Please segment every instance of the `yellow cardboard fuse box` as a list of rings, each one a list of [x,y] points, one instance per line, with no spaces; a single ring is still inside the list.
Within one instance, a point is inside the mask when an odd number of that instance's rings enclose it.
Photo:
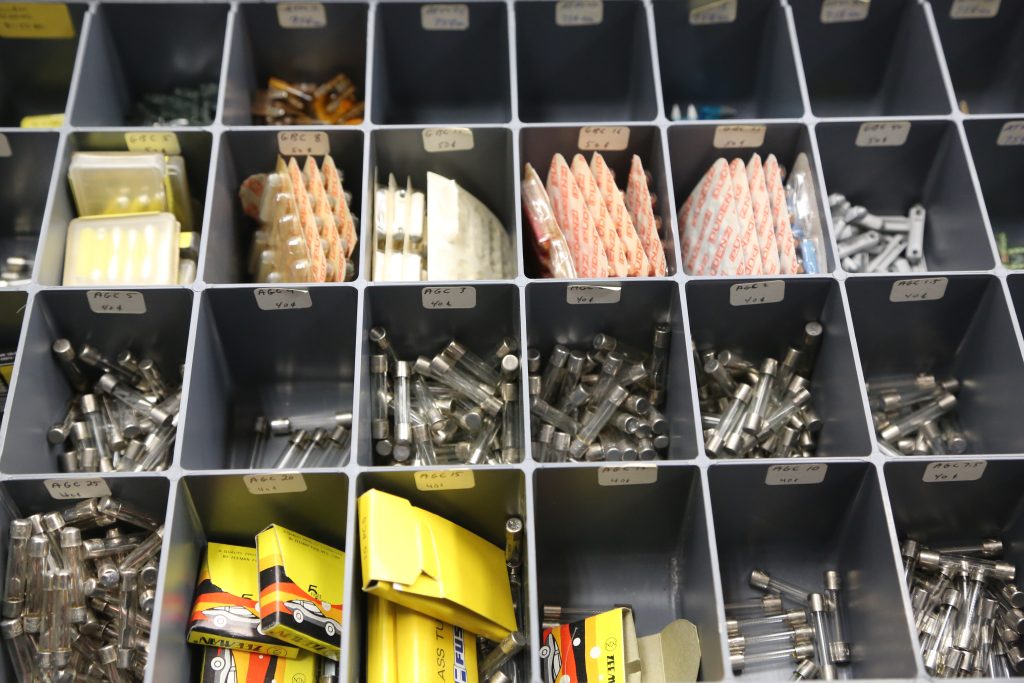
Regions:
[[[205,647],[204,652],[200,683],[236,683],[254,681],[280,683],[316,683],[318,675],[317,655],[303,651],[294,659],[287,659],[263,654],[232,650],[223,648]]]
[[[478,683],[478,666],[475,634],[370,594],[368,598],[367,683],[433,683],[438,680],[454,683]]]
[[[271,525],[256,536],[259,567],[259,607],[262,632],[337,661],[340,656],[341,625],[343,600],[344,552],[277,525]]]
[[[187,635],[187,642],[215,648],[228,648],[274,656],[297,657],[299,650],[296,646],[258,632],[260,622],[257,601],[259,588],[256,549],[216,543],[209,543],[200,568]]]
[[[359,497],[358,506],[363,584],[364,591],[495,641],[500,641],[517,628],[504,551],[474,534],[443,518],[411,505],[408,500],[376,490],[370,490]]]

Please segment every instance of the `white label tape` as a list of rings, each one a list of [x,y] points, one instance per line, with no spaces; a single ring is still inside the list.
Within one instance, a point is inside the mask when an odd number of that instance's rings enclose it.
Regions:
[[[766,126],[760,125],[722,125],[716,127],[713,141],[714,147],[720,149],[753,148],[761,147],[764,143],[766,132]]]
[[[557,26],[567,27],[600,25],[603,20],[603,0],[559,0],[555,7],[555,22]]]
[[[440,31],[465,30],[469,28],[469,7],[465,4],[429,4],[421,6],[421,23],[424,30]]]
[[[933,277],[902,280],[895,281],[892,286],[889,299],[892,303],[932,300],[939,300],[943,298],[948,284],[948,277]]]
[[[8,138],[4,134],[0,134],[0,158],[3,158],[12,156],[12,152]]]
[[[278,494],[303,492],[307,490],[307,486],[302,475],[296,472],[286,472],[284,473],[243,475],[243,482],[250,493],[256,495]]]
[[[737,14],[737,0],[690,0],[689,23],[694,26],[724,24],[735,22]]]
[[[911,129],[911,123],[907,121],[874,121],[861,124],[855,142],[857,147],[886,147],[901,146],[905,144]]]
[[[865,20],[869,14],[870,6],[870,0],[823,0],[820,16],[820,21],[824,24],[857,22]]]
[[[785,280],[772,280],[770,281],[744,282],[735,284],[730,287],[730,306],[746,306],[780,302],[784,300],[785,294]]]
[[[578,139],[578,149],[586,151],[622,151],[628,147],[630,135],[630,128],[623,126],[589,126],[580,128]]]
[[[943,461],[929,463],[926,467],[921,481],[928,483],[951,482],[960,481],[974,481],[981,478],[987,466],[987,461]]]
[[[950,17],[953,19],[985,19],[994,18],[998,14],[1001,2],[1000,0],[954,0],[950,9]]]
[[[277,4],[276,10],[279,25],[283,28],[290,29],[313,29],[325,27],[327,23],[326,11],[323,3],[295,3],[287,2]]]
[[[310,155],[315,156],[326,155],[330,153],[330,142],[326,133],[314,131],[282,131],[277,134],[280,154],[287,156]]]
[[[566,291],[566,300],[568,304],[577,305],[604,304],[614,304],[619,302],[621,297],[621,287],[617,286],[599,286],[577,285],[568,285]]]
[[[57,500],[64,500],[83,499],[110,496],[111,492],[106,481],[100,478],[86,478],[82,479],[52,479],[44,480],[44,486],[51,497]]]
[[[1012,121],[1007,121],[1002,127],[996,142],[997,146],[1017,146],[1024,145],[1024,120],[1016,120]]]
[[[474,138],[472,130],[468,128],[427,128],[422,131],[423,146],[426,152],[447,152],[472,150],[474,146]]]
[[[296,309],[312,308],[312,302],[308,290],[302,289],[270,288],[258,288],[253,291],[257,305],[262,310],[270,311]]]
[[[88,303],[90,308],[94,313],[109,314],[142,314],[146,313],[145,299],[142,293],[137,291],[113,290],[93,290],[86,293]]]
[[[824,481],[827,471],[827,464],[786,464],[768,466],[765,482],[766,485],[804,485],[819,484]]]
[[[134,152],[145,152],[162,153],[168,155],[180,155],[181,151],[178,139],[174,132],[138,132],[124,134],[127,150]]]
[[[421,292],[423,308],[432,310],[443,309],[473,309],[476,305],[476,287],[464,286],[452,286],[450,287],[424,287]]]
[[[414,477],[417,488],[422,491],[433,491],[448,490],[471,489],[475,487],[475,479],[473,471],[468,469],[453,469],[451,470],[423,471],[414,473]]]
[[[654,464],[640,464],[636,465],[610,465],[598,467],[598,485],[605,486],[644,485],[657,483],[658,466]]]

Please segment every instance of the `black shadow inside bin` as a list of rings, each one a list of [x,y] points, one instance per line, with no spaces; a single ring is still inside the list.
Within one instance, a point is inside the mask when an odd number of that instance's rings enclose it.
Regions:
[[[19,343],[28,297],[28,293],[21,291],[0,292],[0,353],[7,355],[12,359],[8,363],[11,367],[8,371],[2,373],[3,384],[6,385],[0,392],[0,409],[4,408],[9,399],[9,388],[16,359],[15,354]]]
[[[527,347],[539,350],[543,369],[556,343],[574,350],[592,350],[594,336],[600,333],[612,336],[628,346],[648,353],[652,348],[654,328],[657,323],[664,322],[671,324],[672,332],[670,345],[666,403],[659,408],[669,421],[671,438],[667,458],[675,460],[696,458],[692,403],[688,370],[689,346],[686,336],[678,286],[671,282],[609,282],[608,286],[618,290],[619,302],[609,304],[581,304],[569,303],[573,296],[571,286],[563,283],[531,283],[526,290],[527,312]]]
[[[380,464],[374,453],[370,432],[370,397],[369,356],[381,353],[378,346],[368,339],[369,329],[379,326],[385,329],[400,360],[414,362],[421,355],[431,358],[440,353],[450,341],[457,340],[469,350],[482,357],[508,336],[521,342],[519,291],[513,284],[465,285],[453,286],[453,289],[471,288],[475,290],[475,308],[428,309],[423,304],[423,290],[428,283],[421,285],[396,285],[378,286],[365,290],[363,310],[362,356],[359,360],[360,385],[359,410],[360,429],[357,442],[352,445],[360,466]]]
[[[427,172],[433,172],[452,180],[479,200],[499,219],[511,238],[513,255],[517,249],[516,218],[518,211],[514,190],[512,132],[503,128],[473,128],[473,149],[445,152],[427,152],[424,148],[423,130],[419,129],[376,130],[371,133],[369,172],[372,176],[366,180],[368,196],[373,196],[375,181],[387,187],[389,173],[393,173],[399,186],[404,188],[411,177],[413,189],[427,193]],[[370,231],[373,227],[369,219],[363,233],[364,253],[369,259],[373,244]]]
[[[654,484],[607,486],[601,484],[601,474],[593,468],[547,469],[534,474],[538,597],[540,605],[610,609],[617,605],[631,605],[638,637],[655,634],[677,619],[686,619],[697,626],[702,657],[699,680],[722,680],[723,666],[705,502],[698,468],[692,467],[660,467]]]
[[[685,118],[688,106],[725,106],[735,109],[737,118],[795,118],[801,116],[804,110],[784,8],[771,0],[748,0],[737,4],[735,20],[729,23],[705,24],[690,21],[690,5],[678,2],[653,2],[666,117],[671,115],[673,105],[678,104]]]
[[[866,463],[823,463],[815,478],[825,477],[821,483],[770,485],[773,465],[731,464],[713,465],[707,473],[723,594],[727,604],[763,596],[748,584],[751,570],[758,569],[814,592],[823,591],[823,572],[834,568],[840,575],[847,633],[851,648],[851,664],[847,666],[852,678],[912,678],[916,677],[915,648],[901,598],[902,576],[896,566],[878,478],[873,465]],[[788,677],[795,664],[783,660],[774,667],[760,669]],[[787,610],[801,607],[784,599]]]
[[[956,413],[967,436],[969,454],[1024,452],[1024,431],[1021,427],[1017,402],[1024,379],[1024,365],[1007,304],[1000,283],[994,276],[964,275],[949,278],[943,298],[936,300],[891,302],[890,298],[895,278],[853,278],[845,283],[865,382],[896,375],[934,373],[937,379],[956,378],[961,382]]]
[[[876,215],[906,215],[911,206],[920,203],[927,211],[924,238],[924,255],[929,271],[958,270],[983,270],[993,268],[994,261],[986,227],[973,186],[962,141],[955,124],[944,121],[913,121],[905,144],[898,146],[856,146],[860,123],[821,123],[815,128],[827,193],[841,193],[855,204],[863,206]]]
[[[270,525],[275,524],[333,547],[348,551],[348,478],[341,474],[320,473],[303,475],[304,489],[281,495],[255,495],[247,489],[242,476],[190,476],[181,480],[175,493],[174,515],[171,520],[169,554],[163,561],[166,566],[157,637],[151,644],[150,665],[166,673],[166,680],[179,681],[198,680],[203,648],[185,642],[200,563],[208,541],[255,548],[255,536]],[[351,589],[346,586],[343,612],[348,612]],[[342,625],[342,645],[344,653],[348,629]],[[336,580],[340,585],[346,578],[340,574]],[[346,554],[346,565],[352,556]]]
[[[69,90],[85,14],[89,7],[86,3],[67,3],[73,29],[73,36],[68,38],[0,38],[0,127],[17,127],[23,117],[37,115],[64,114],[67,105]]]
[[[229,131],[222,136],[212,192],[211,218],[202,275],[203,281],[211,283],[237,283],[254,281],[249,268],[252,237],[260,223],[244,212],[239,196],[240,185],[251,175],[274,173],[279,152],[278,131]],[[344,189],[353,195],[349,206],[352,217],[359,222],[362,203],[363,132],[355,130],[322,129],[318,131],[294,131],[325,136],[328,140],[330,153],[341,175]],[[356,245],[352,255],[358,276],[360,245]],[[296,156],[300,169],[305,165],[305,157]],[[317,155],[316,160],[319,166],[323,159]]]
[[[1024,247],[1024,205],[1019,201],[1020,179],[1024,173],[1024,144],[999,144],[1000,138],[1013,137],[1012,129],[1024,132],[1024,127],[1019,122],[993,119],[964,121],[964,126],[992,231],[996,234],[1005,233],[1008,247]]]
[[[730,304],[732,281],[694,281],[687,284],[687,306],[692,337],[698,351],[712,349],[717,352],[727,350],[738,353],[758,367],[768,357],[781,362],[788,346],[800,348],[806,322],[817,321],[824,327],[824,333],[813,368],[807,376],[812,406],[823,422],[822,430],[816,434],[816,456],[868,456],[872,450],[862,397],[854,390],[860,383],[854,358],[839,284],[831,280],[805,278],[785,281],[784,299],[779,302],[735,307]]]
[[[368,4],[344,2],[322,4],[326,25],[313,28],[283,28],[279,22],[276,4],[247,4],[240,7],[235,18],[225,89],[223,121],[228,125],[244,125],[265,123],[251,114],[252,97],[256,91],[267,89],[270,76],[293,82],[324,83],[342,72],[348,76],[356,87],[356,99],[362,101],[365,96]]]
[[[677,213],[708,171],[719,158],[723,158],[728,162],[738,158],[747,164],[755,153],[760,155],[762,163],[773,153],[781,166],[791,171],[800,154],[805,154],[813,176],[817,199],[816,209],[822,218],[823,239],[826,246],[825,253],[818,255],[818,271],[823,273],[831,271],[835,266],[827,234],[827,206],[825,191],[818,185],[816,159],[812,145],[811,133],[804,124],[766,124],[763,144],[759,147],[715,147],[717,125],[683,125],[670,127],[668,132],[670,169],[672,174],[675,203],[672,210]],[[684,271],[686,261],[683,254]]]
[[[170,94],[177,88],[194,88],[206,84],[219,84],[228,9],[227,5],[174,3],[166,4],[115,4],[99,6],[93,16],[87,41],[71,121],[75,126],[104,126],[137,125],[135,106],[142,96],[149,94]]]
[[[531,677],[532,652],[536,641],[530,630],[531,606],[528,599],[532,577],[528,535],[533,532],[526,504],[525,481],[523,473],[512,469],[473,470],[474,479],[469,489],[421,490],[415,473],[401,470],[366,472],[360,475],[355,488],[357,497],[372,489],[407,499],[413,505],[450,521],[500,548],[505,548],[505,523],[511,515],[523,520],[525,537],[522,545],[523,623],[518,626],[527,637],[528,645],[518,659],[521,681],[538,680]],[[345,608],[351,615],[352,633],[348,658],[352,680],[366,680],[366,627],[367,601],[362,591],[361,548],[353,547],[352,602]]]
[[[896,0],[870,3],[867,17],[860,21],[825,23],[821,22],[824,0],[791,3],[812,112],[819,117],[949,114],[950,105],[941,74],[938,53],[930,34],[924,6],[913,0]]]
[[[1024,5],[1016,2],[987,3],[998,8],[996,16],[974,16],[970,18],[953,18],[950,11],[958,4],[950,0],[931,0],[931,5],[958,104],[967,106],[965,113],[978,114],[1024,112],[1024,87],[1020,75],[1024,69]]]
[[[180,366],[184,363],[192,308],[192,292],[181,289],[147,289],[142,292],[146,311],[136,315],[94,313],[90,308],[87,292],[82,290],[54,290],[39,292],[34,298],[6,417],[6,432],[0,462],[0,470],[7,474],[57,473],[57,451],[47,443],[46,432],[53,425],[63,420],[74,394],[52,353],[52,343],[59,338],[67,338],[77,351],[84,343],[93,346],[110,359],[129,348],[137,358],[153,358],[162,375],[170,384],[178,385],[181,377]],[[99,373],[90,371],[90,377],[99,378]]]
[[[511,120],[511,92],[509,58],[507,8],[504,3],[476,2],[467,5],[468,27],[450,30],[431,30],[424,27],[424,20],[430,26],[429,9],[438,6],[415,3],[381,3],[376,10],[375,52],[371,117],[378,124],[501,123]],[[464,26],[464,17],[459,17],[457,25]]]
[[[603,16],[600,24],[559,26],[556,22],[556,5],[551,2],[515,2],[517,45],[519,119],[530,122],[653,120],[658,114],[647,22],[643,4],[629,0],[610,0],[603,3]]]
[[[318,287],[309,289],[311,307],[282,310],[261,310],[254,289],[208,289],[203,296],[197,329],[187,419],[183,428],[182,467],[195,470],[249,468],[255,438],[254,425],[256,418],[291,418],[296,429],[333,428],[335,413],[352,411],[357,294],[352,287]],[[289,444],[288,437],[270,437],[264,445],[262,460],[254,466],[268,468]]]
[[[11,256],[34,260],[37,248],[53,167],[58,140],[57,133],[29,132],[10,132],[5,135],[12,152],[10,156],[0,158],[0,176],[6,179],[0,185],[0,214],[5,216],[4,228],[0,233],[0,260]]]
[[[42,236],[36,267],[36,277],[41,285],[61,285],[63,278],[66,235],[69,222],[78,216],[68,179],[68,172],[72,155],[78,151],[127,151],[125,132],[88,132],[82,131],[69,134],[64,146],[63,157],[59,159],[60,173],[49,201],[51,207],[48,221]],[[193,229],[199,233],[203,229],[205,200],[211,156],[212,134],[200,131],[178,131],[176,134],[185,164],[189,190],[192,202]]]

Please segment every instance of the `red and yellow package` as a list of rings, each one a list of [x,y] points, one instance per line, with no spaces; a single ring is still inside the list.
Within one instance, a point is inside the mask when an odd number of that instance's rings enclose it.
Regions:
[[[591,171],[583,155],[577,154],[573,159],[571,170],[581,192],[598,234],[602,242],[609,265],[609,274],[614,277],[628,277],[628,266],[624,249],[619,239],[611,218],[606,209],[603,198]]]
[[[736,202],[735,208],[740,228],[741,240],[743,248],[743,262],[740,274],[749,275],[759,275],[763,274],[760,251],[753,216],[753,212],[746,170],[742,160],[737,158],[732,161],[730,165],[734,195]]]
[[[617,608],[579,621],[543,629],[541,647],[539,652],[541,660],[541,675],[545,683],[606,683],[612,681],[635,683],[640,679],[640,664],[637,641],[631,609]]]
[[[704,236],[701,232],[706,224],[703,218],[706,206],[707,199],[711,191],[719,166],[717,162],[705,174],[700,182],[690,194],[680,211],[679,220],[681,235],[683,263],[684,270],[690,274],[704,274],[698,270],[702,252]]]
[[[609,277],[609,268],[607,258],[581,191],[564,157],[560,154],[555,154],[552,159],[548,174],[546,187],[556,220],[568,240],[570,250],[578,277],[585,278]]]
[[[633,155],[627,185],[625,202],[650,264],[649,275],[664,276],[667,272],[666,256],[653,211],[653,206],[646,176],[639,156]]]
[[[789,212],[786,202],[779,164],[774,155],[769,155],[766,159],[764,165],[764,171],[779,252],[781,273],[786,274],[798,274],[803,272],[795,252],[795,242],[792,232]]]
[[[214,647],[205,647],[204,652],[200,683],[312,683],[317,680],[318,668],[316,655],[301,651],[296,658],[291,659]]]
[[[322,172],[325,182],[325,186],[334,208],[334,212],[340,236],[345,243],[346,257],[350,257],[354,251],[358,240],[358,234],[344,192],[341,176],[331,156],[325,156],[322,168]]]
[[[603,198],[606,207],[626,254],[629,276],[647,276],[650,270],[650,264],[625,204],[623,194],[616,185],[613,174],[601,154],[595,152],[592,157],[590,168]]]
[[[762,161],[759,155],[754,153],[748,163],[746,170],[752,204],[754,222],[761,251],[762,269],[763,274],[771,275],[780,274],[780,265],[779,252],[773,224],[773,220]]]
[[[293,156],[289,161],[287,168],[300,224],[307,248],[310,262],[307,281],[314,282],[324,282],[326,278],[326,258],[320,240],[320,236],[313,213],[308,193],[305,188],[303,176]]]

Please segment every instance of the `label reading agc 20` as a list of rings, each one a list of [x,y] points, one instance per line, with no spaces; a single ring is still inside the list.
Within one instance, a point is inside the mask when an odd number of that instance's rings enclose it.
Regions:
[[[258,495],[292,493],[307,491],[307,487],[301,473],[289,472],[284,473],[243,475],[243,481],[247,489],[251,494]]]

